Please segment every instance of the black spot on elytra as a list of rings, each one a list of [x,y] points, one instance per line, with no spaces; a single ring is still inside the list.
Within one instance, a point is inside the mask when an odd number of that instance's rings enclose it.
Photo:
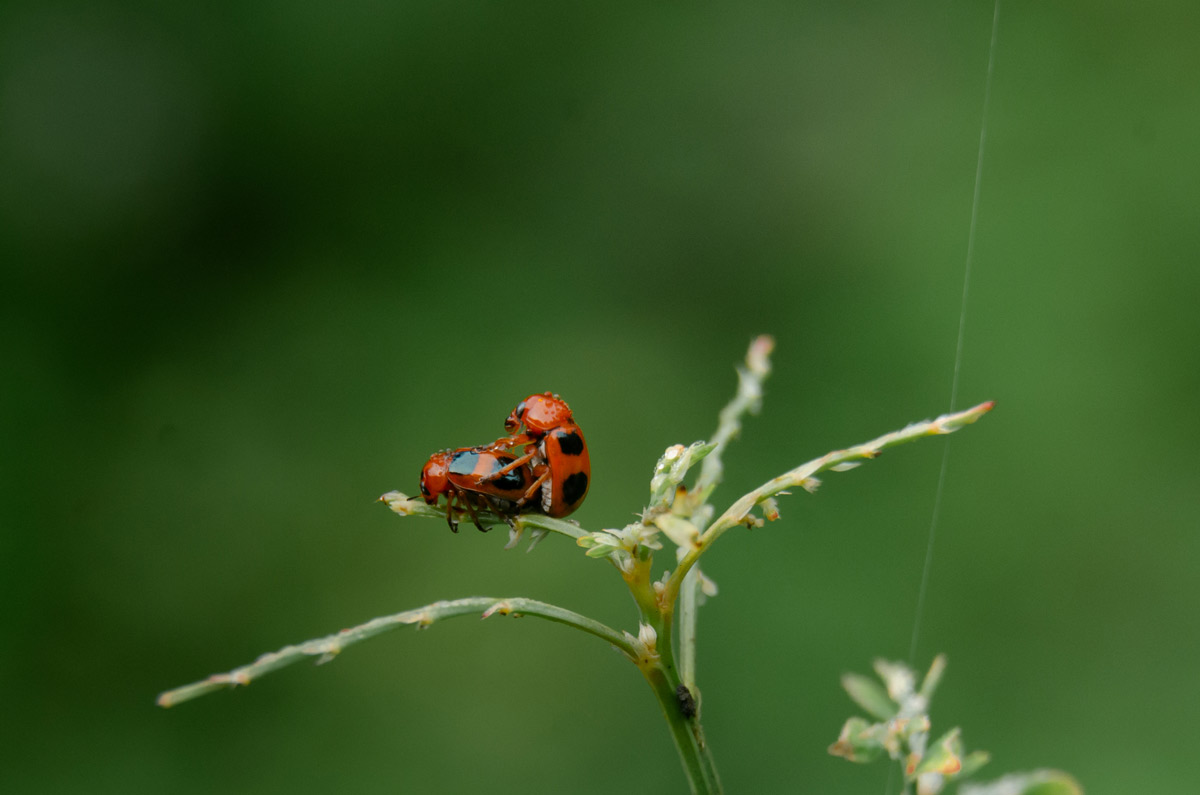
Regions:
[[[562,453],[566,455],[575,456],[580,455],[584,449],[584,444],[581,436],[576,431],[564,431],[560,430],[555,432],[555,437]]]
[[[582,499],[586,493],[588,488],[588,475],[582,472],[578,472],[569,476],[564,480],[562,488],[563,497],[567,505],[573,505]]]
[[[524,476],[525,470],[519,467],[513,469],[502,475],[489,481],[501,489],[506,490],[512,490],[523,489],[526,485]],[[498,469],[505,464],[500,461],[494,469]]]
[[[449,473],[466,477],[474,476],[480,464],[480,454],[474,451],[463,451],[455,455],[447,468]],[[525,469],[518,467],[501,475],[487,480],[487,484],[492,485],[502,490],[511,490],[522,489],[526,486]],[[483,477],[493,473],[515,460],[512,456],[498,456],[490,456],[490,467]]]

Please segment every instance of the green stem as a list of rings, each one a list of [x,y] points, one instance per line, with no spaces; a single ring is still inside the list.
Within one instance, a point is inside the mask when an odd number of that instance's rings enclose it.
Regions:
[[[699,572],[698,568],[694,568],[686,574],[680,592],[679,607],[679,652],[680,676],[683,683],[696,695],[696,637],[698,612]]]
[[[558,533],[577,540],[588,533],[574,522],[535,514],[524,514],[517,517],[515,521],[519,528],[529,527]]]
[[[285,647],[275,652],[263,655],[254,662],[160,694],[156,703],[163,707],[170,707],[219,689],[249,684],[260,676],[308,657],[318,657],[318,664],[329,661],[346,647],[404,625],[415,625],[419,628],[427,627],[439,620],[466,615],[530,615],[574,627],[604,640],[625,654],[632,661],[638,662],[638,653],[628,636],[590,618],[555,605],[525,598],[498,599],[490,597],[472,597],[438,602],[411,610],[375,619],[332,635]]]
[[[943,415],[931,421],[914,423],[901,430],[889,433],[868,442],[846,449],[833,451],[774,478],[736,501],[715,521],[705,531],[682,559],[666,584],[662,598],[663,605],[672,605],[679,594],[683,579],[705,551],[727,530],[746,521],[752,509],[762,501],[797,486],[813,491],[820,482],[813,476],[826,470],[843,471],[856,467],[862,461],[876,458],[884,449],[929,436],[948,434],[976,421],[993,408],[994,402],[990,401],[960,412]]]
[[[676,665],[672,638],[673,622],[672,611],[662,609],[649,578],[653,560],[648,556],[644,559],[634,556],[632,569],[622,573],[639,609],[640,623],[653,627],[657,639],[652,653],[636,657],[635,661],[653,691],[662,711],[693,793],[697,795],[717,795],[722,792],[712,756],[704,740],[697,715],[685,716],[680,703],[678,689],[682,683]]]
[[[437,619],[473,613],[481,609],[502,605],[498,612],[534,615],[571,625],[607,640],[637,664],[658,700],[693,795],[719,795],[723,790],[697,717],[687,718],[682,712],[677,690],[680,684],[672,642],[673,607],[663,610],[650,580],[652,560],[635,554],[630,571],[618,566],[639,610],[642,623],[652,626],[661,640],[658,646],[663,651],[649,658],[643,657],[628,636],[571,611],[526,599],[494,600],[486,597],[442,603],[375,620],[339,634],[282,649],[242,668],[161,694],[159,704],[167,707],[224,687],[246,684],[261,674],[311,655],[323,655],[321,661],[329,658],[342,647],[403,623],[429,624]],[[398,492],[390,492],[379,499],[397,514],[444,519],[444,512]],[[516,532],[528,527],[552,531],[577,539],[587,534],[575,524],[546,517],[531,515],[519,517]],[[480,513],[480,520],[489,527],[501,524],[500,518]]]
[[[697,718],[688,718],[683,715],[677,695],[678,679],[674,677],[661,665],[639,665],[659,704],[678,752],[693,795],[719,795],[723,792],[708,745],[703,742],[703,735]]]
[[[657,599],[651,580],[652,558],[641,559],[635,556],[631,562],[631,568],[621,570],[621,574],[637,605],[642,623],[649,623],[658,630],[657,624],[660,620]]]
[[[383,494],[377,501],[385,503],[394,512],[403,516],[415,516],[445,521],[446,508],[427,505],[419,496],[410,497],[402,492],[394,491]],[[516,529],[521,530],[527,527],[555,532],[577,540],[587,534],[580,526],[572,522],[534,514],[524,514],[515,518]],[[487,530],[499,526],[508,526],[509,519],[484,511],[478,514],[479,521]]]
[[[692,491],[697,504],[705,503],[721,479],[723,472],[722,454],[727,444],[741,432],[743,414],[757,413],[761,404],[763,382],[771,372],[770,355],[774,347],[774,339],[768,335],[762,335],[753,340],[746,355],[745,367],[738,367],[738,388],[734,398],[720,411],[717,431],[709,441],[715,444],[715,449],[702,463],[701,473],[693,487]]]

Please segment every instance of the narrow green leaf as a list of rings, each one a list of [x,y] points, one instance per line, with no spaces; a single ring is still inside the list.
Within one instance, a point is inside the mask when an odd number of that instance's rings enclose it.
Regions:
[[[897,714],[898,706],[888,695],[883,686],[875,680],[859,674],[847,673],[842,676],[841,682],[843,687],[851,698],[870,715],[884,721],[889,720]]]
[[[889,697],[898,703],[901,703],[913,694],[916,674],[906,663],[879,659],[875,659],[873,666],[877,674],[884,683]]]
[[[987,751],[977,750],[966,755],[963,761],[960,777],[965,778],[971,776],[990,761],[990,755]]]
[[[925,676],[921,685],[920,692],[928,704],[930,702],[945,670],[947,662],[945,654],[939,654],[933,661],[929,670]]]

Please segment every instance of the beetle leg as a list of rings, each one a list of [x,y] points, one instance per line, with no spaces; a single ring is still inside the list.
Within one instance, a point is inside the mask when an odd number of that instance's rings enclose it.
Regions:
[[[481,493],[480,496],[486,504],[489,510],[496,515],[501,518],[511,527],[514,525],[514,520],[510,510],[507,510],[501,507],[493,496]]]
[[[534,440],[526,433],[522,433],[499,438],[484,448],[489,451],[507,451]]]
[[[541,474],[536,477],[523,496],[517,502],[517,506],[522,506],[541,489],[543,483],[544,483],[550,478],[550,471],[548,467],[540,467],[535,470],[535,474],[540,468]]]
[[[479,520],[476,510],[470,499],[469,499],[464,495],[463,503],[475,526],[482,532],[487,532],[488,528],[483,527]]]
[[[452,508],[457,495],[453,492],[449,492],[447,495],[446,516],[448,525],[452,531],[452,532],[457,533],[457,522],[452,519]]]
[[[536,452],[528,453],[514,460],[506,465],[482,478],[483,481],[494,479],[509,472],[533,459],[536,454]]]

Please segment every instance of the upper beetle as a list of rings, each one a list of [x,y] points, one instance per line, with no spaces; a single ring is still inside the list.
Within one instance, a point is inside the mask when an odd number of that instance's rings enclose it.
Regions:
[[[509,449],[525,444],[524,455],[499,470],[493,478],[526,464],[530,466],[533,480],[525,499],[531,498],[537,487],[541,487],[541,508],[545,514],[555,517],[567,516],[579,507],[587,493],[590,483],[590,459],[585,439],[566,402],[555,393],[545,392],[531,395],[517,405],[505,421],[505,429],[510,435],[494,442],[493,448]]]

